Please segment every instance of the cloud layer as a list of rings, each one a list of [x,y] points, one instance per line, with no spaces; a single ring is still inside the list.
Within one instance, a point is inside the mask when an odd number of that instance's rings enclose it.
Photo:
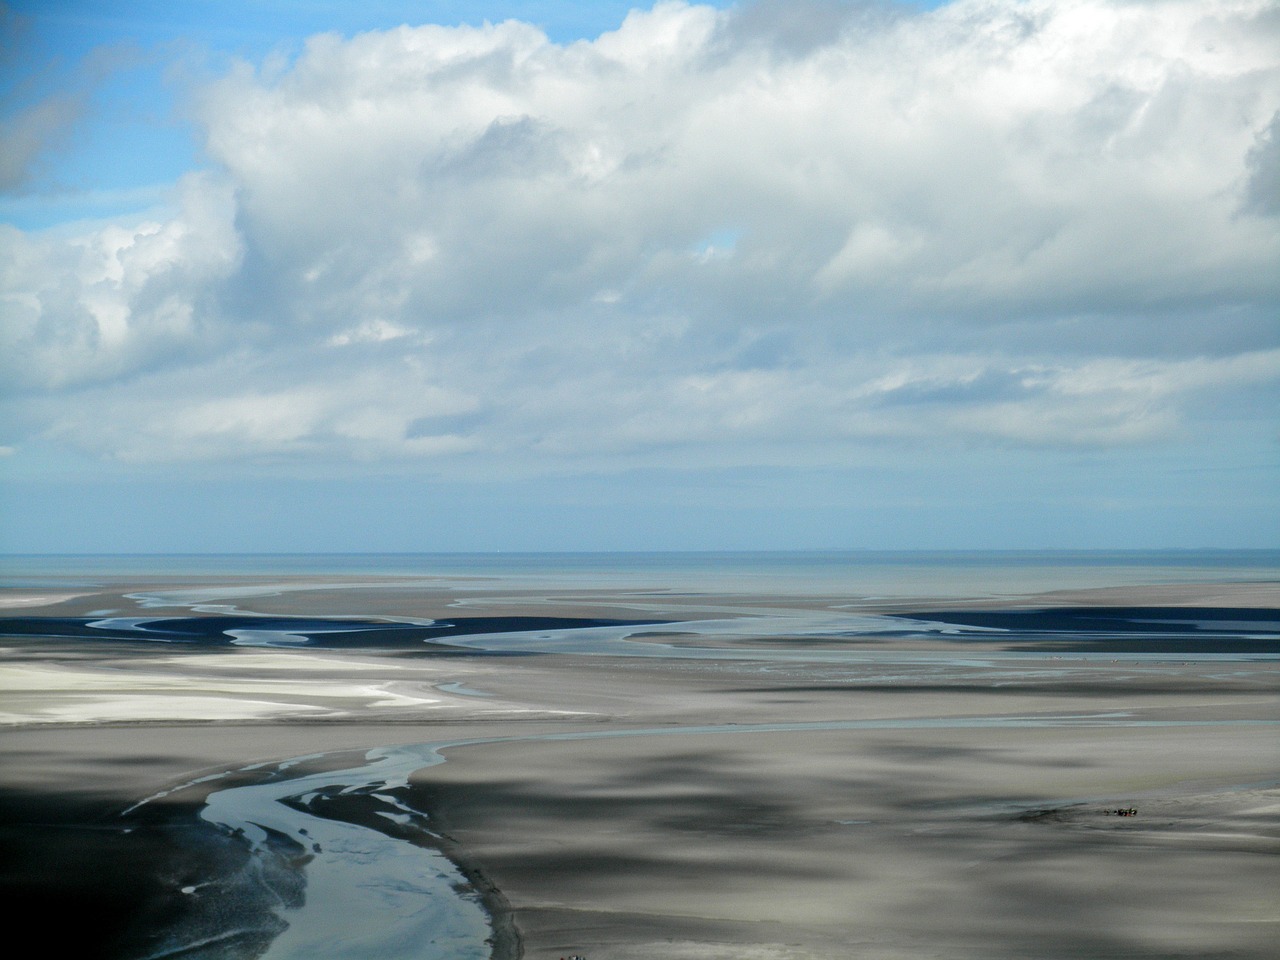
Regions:
[[[241,65],[197,93],[211,169],[185,178],[165,216],[1,235],[5,404],[16,448],[38,436],[121,460],[420,461],[462,471],[517,461],[532,470],[651,464],[842,462],[869,444],[980,443],[1099,449],[1155,442],[1217,421],[1274,419],[1280,371],[1280,10],[1267,0],[1130,3],[1099,0],[964,0],[925,14],[843,4],[760,3],[733,11],[664,3],[594,40],[559,46],[522,22],[475,28],[422,27],[310,40],[296,59]]]

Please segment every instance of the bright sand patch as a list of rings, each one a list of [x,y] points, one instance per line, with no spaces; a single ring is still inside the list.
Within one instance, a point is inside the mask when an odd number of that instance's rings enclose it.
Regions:
[[[366,721],[390,717],[422,718],[425,711],[464,712],[470,716],[529,712],[516,703],[449,694],[446,690],[469,675],[469,669],[330,655],[319,656],[305,651],[266,653],[234,650],[187,657],[168,654],[116,662],[0,662],[0,724],[17,726],[54,723],[88,724],[163,721],[170,722],[267,720],[303,717]]]
[[[0,591],[0,609],[43,608],[66,602],[89,594],[79,593],[41,593],[37,594],[15,593],[8,591]]]

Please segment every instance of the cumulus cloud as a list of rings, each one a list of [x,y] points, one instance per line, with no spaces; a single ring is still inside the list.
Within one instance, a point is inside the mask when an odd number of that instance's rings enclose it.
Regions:
[[[206,357],[208,349],[226,349],[215,301],[217,283],[231,276],[239,263],[240,241],[232,222],[234,214],[228,186],[206,176],[192,175],[178,188],[179,210],[172,218],[27,234],[10,227],[0,228],[0,297],[6,319],[0,331],[0,372],[8,390],[59,389],[97,381],[130,377],[155,363]]]
[[[487,455],[555,466],[658,462],[673,453],[702,462],[841,458],[860,444],[927,440],[1094,447],[1152,442],[1180,431],[1206,399],[1280,381],[1280,222],[1272,187],[1280,87],[1280,18],[1268,0],[1176,0],[1137,4],[1102,0],[965,0],[922,14],[840,4],[754,4],[732,12],[665,2],[593,40],[560,45],[518,21],[475,28],[418,27],[311,39],[296,60],[239,65],[197,98],[215,170],[186,180],[170,219],[40,234],[4,234],[5,373],[33,429],[93,452],[132,459],[263,457],[484,462]]]

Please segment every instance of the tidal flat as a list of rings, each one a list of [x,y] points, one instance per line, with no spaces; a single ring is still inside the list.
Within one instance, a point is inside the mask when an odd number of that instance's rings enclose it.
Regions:
[[[379,564],[167,564],[46,562],[10,572],[0,593],[0,822],[4,895],[18,917],[65,917],[53,936],[68,956],[113,958],[427,958],[778,958],[1273,957],[1280,922],[1280,564],[1270,555],[1197,557],[705,557],[636,561],[591,557],[508,561],[410,558]]]

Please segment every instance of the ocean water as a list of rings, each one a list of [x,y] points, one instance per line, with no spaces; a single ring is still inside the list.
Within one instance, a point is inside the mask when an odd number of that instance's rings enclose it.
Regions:
[[[152,555],[9,555],[0,557],[0,588],[29,589],[87,587],[130,578],[274,578],[300,576],[351,578],[476,578],[511,582],[525,588],[644,589],[758,594],[880,596],[1006,596],[1060,589],[1201,582],[1280,582],[1280,550],[1169,550],[1165,551],[943,551],[575,553],[230,554]]]
[[[0,556],[0,588],[41,590],[90,588],[130,579],[180,579],[194,582],[293,577],[489,580],[520,589],[583,589],[709,593],[845,596],[856,599],[902,596],[1016,596],[1047,591],[1195,582],[1272,582],[1280,603],[1280,550],[994,550],[965,552],[564,553],[133,554],[126,556]]]

